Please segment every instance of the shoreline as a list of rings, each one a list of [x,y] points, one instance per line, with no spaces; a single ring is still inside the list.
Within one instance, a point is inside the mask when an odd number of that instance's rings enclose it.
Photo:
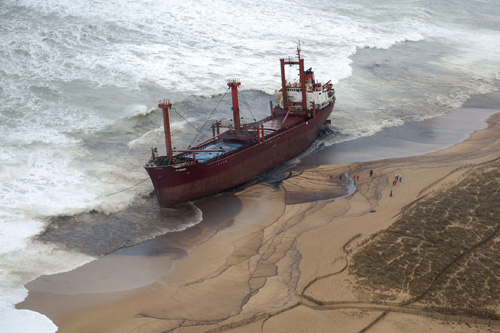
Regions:
[[[329,156],[334,148],[328,147],[293,168],[291,177],[283,181],[279,190],[265,184],[257,184],[235,193],[200,201],[195,204],[204,206],[204,222],[184,232],[166,235],[127,250],[120,250],[70,272],[38,279],[27,285],[30,292],[28,298],[17,306],[46,314],[64,331],[121,331],[140,327],[145,331],[174,330],[179,326],[184,330],[205,331],[250,318],[271,330],[275,321],[281,325],[288,320],[310,322],[318,314],[304,305],[301,295],[306,291],[314,297],[318,295],[346,301],[355,299],[355,291],[351,290],[349,277],[332,277],[328,285],[309,282],[342,269],[345,264],[345,245],[356,235],[361,234],[352,246],[374,233],[389,226],[402,207],[417,198],[461,177],[455,170],[467,164],[466,155],[478,163],[495,155],[481,142],[495,139],[496,131],[490,126],[500,126],[500,110],[491,110],[488,129],[475,131],[471,138],[438,152],[408,157],[389,157],[421,142],[405,141],[401,149],[386,146],[385,140],[371,138],[373,151],[386,152],[385,159],[332,164]],[[343,199],[300,203],[301,199],[316,195],[319,188],[313,184],[328,183],[328,174],[361,174],[356,193]],[[116,279],[96,274],[100,270],[90,264],[99,262],[104,272],[112,266],[114,271],[123,274],[128,273],[115,269],[120,265],[131,266],[131,259],[136,259],[144,274],[138,281],[125,276],[127,284],[120,287]],[[389,205],[389,180],[393,173],[404,174],[404,182],[394,189],[393,205]],[[351,158],[366,154],[367,143],[353,155],[348,150],[352,142],[338,149],[334,157]],[[344,324],[364,327],[379,314],[372,312],[359,316],[358,322]],[[259,315],[277,313],[288,308],[292,310],[260,320]],[[444,143],[429,135],[439,143],[422,145],[427,149]],[[295,193],[297,199],[292,204],[286,199]],[[370,169],[375,170],[373,179],[366,175]],[[329,313],[342,322],[343,315]],[[290,325],[290,329],[298,331],[300,326]],[[93,281],[77,278],[93,276]],[[287,317],[296,311],[298,316]],[[332,288],[332,282],[341,289]],[[100,283],[100,290],[93,283]],[[467,121],[464,128],[472,125]]]
[[[305,157],[298,165],[311,166],[375,161],[393,158],[399,158],[427,154],[449,148],[466,140],[476,131],[486,128],[488,118],[497,113],[495,102],[500,100],[500,90],[488,94],[471,97],[461,108],[441,116],[421,121],[408,122],[400,126],[388,127],[370,136],[339,143],[325,148],[318,153]]]

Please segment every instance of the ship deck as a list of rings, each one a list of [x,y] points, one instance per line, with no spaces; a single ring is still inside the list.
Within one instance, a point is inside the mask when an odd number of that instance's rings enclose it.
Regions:
[[[245,143],[230,141],[223,141],[203,147],[203,150],[212,150],[206,152],[200,151],[196,151],[196,160],[201,163],[208,163],[221,157],[232,153],[244,147]],[[297,117],[289,116],[283,124],[283,118],[271,119],[263,123],[265,137],[271,137],[275,133],[291,127],[303,121],[302,117]],[[188,153],[185,155],[189,158],[193,158],[192,154]],[[216,152],[214,150],[220,150]]]
[[[217,152],[196,152],[196,159],[198,162],[205,163],[218,158],[223,155],[236,151],[245,145],[243,143],[233,142],[220,142],[204,147],[204,150],[221,150]],[[192,158],[192,154],[187,155]]]
[[[291,116],[286,119],[284,123],[283,122],[283,118],[277,118],[269,120],[263,123],[265,137],[271,136],[274,133],[283,129],[284,128],[289,128],[303,121],[303,117],[295,117]]]

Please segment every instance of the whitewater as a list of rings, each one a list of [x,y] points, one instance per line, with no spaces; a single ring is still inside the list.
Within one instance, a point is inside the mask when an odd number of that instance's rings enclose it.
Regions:
[[[175,101],[172,119],[173,141],[186,148],[199,130],[191,124],[203,124],[227,90],[226,79],[237,77],[242,83],[243,104],[250,104],[257,119],[267,115],[271,96],[280,83],[279,58],[294,56],[297,42],[301,41],[302,55],[321,81],[333,80],[338,99],[327,133],[318,140],[325,146],[374,134],[385,128],[436,117],[458,109],[470,96],[498,90],[500,83],[500,8],[495,0],[450,0],[441,2],[418,0],[373,2],[366,0],[321,1],[239,1],[81,0],[2,0],[0,7],[0,332],[54,332],[58,329],[46,316],[32,311],[14,309],[27,296],[26,283],[42,275],[68,271],[124,246],[129,246],[165,233],[185,229],[201,221],[201,213],[193,204],[177,209],[160,210],[151,195],[152,187],[143,168],[153,146],[164,151],[158,100],[167,97]],[[214,116],[223,117],[230,107],[229,101],[223,101]]]

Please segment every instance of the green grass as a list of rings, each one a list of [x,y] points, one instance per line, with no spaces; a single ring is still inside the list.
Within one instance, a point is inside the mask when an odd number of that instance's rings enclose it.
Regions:
[[[407,292],[411,299],[416,299],[432,308],[445,313],[471,315],[497,319],[497,315],[493,309],[500,304],[500,255],[500,235],[496,235],[500,229],[500,162],[496,161],[473,169],[466,178],[456,185],[442,191],[406,210],[394,224],[386,230],[378,233],[366,242],[353,256],[350,273],[358,277],[359,285],[364,289],[373,293],[373,300],[389,299],[392,293]]]

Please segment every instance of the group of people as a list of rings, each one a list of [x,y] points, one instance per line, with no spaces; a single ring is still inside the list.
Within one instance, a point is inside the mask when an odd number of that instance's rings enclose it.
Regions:
[[[397,185],[398,181],[401,182],[402,182],[402,176],[398,174],[396,174],[394,179],[393,182],[393,186]],[[353,175],[352,178],[355,184],[358,179],[358,182],[360,177],[358,173],[357,175]],[[373,175],[373,170],[370,170],[370,177],[374,176]],[[393,192],[391,189],[390,196],[391,197],[393,196]],[[339,177],[340,180],[343,178],[342,173]],[[331,175],[330,173],[330,179],[334,178],[333,177],[332,173]]]
[[[398,180],[400,182],[402,182],[402,176],[400,175],[395,175],[395,179],[393,181],[393,186],[397,185]]]
[[[352,179],[355,180],[353,181],[359,180],[360,175],[359,177],[359,175],[354,175]],[[374,176],[373,175],[373,170],[370,170],[370,177]]]
[[[401,182],[402,182],[402,176],[398,174],[396,174],[394,179],[393,182],[393,186],[397,185],[398,181]],[[359,181],[360,177],[359,174],[357,174],[352,176],[352,181],[353,179],[355,185],[356,181]],[[370,170],[370,177],[374,176],[373,175],[373,170]],[[393,191],[391,189],[390,193],[390,197],[394,196],[393,195]],[[333,179],[333,175],[331,173],[330,175],[330,179]],[[339,177],[340,180],[342,180],[342,173]]]
[[[353,174],[352,179],[355,183],[358,179],[359,182],[360,175],[359,177],[359,173],[358,175],[354,175]],[[373,170],[370,170],[370,177],[374,176],[373,175]],[[341,181],[343,177],[342,173],[339,177],[339,178]],[[333,177],[333,175],[331,174],[329,176],[331,180]]]
[[[360,177],[359,174],[356,175],[353,175],[352,178],[354,182],[355,184],[357,180],[358,182]],[[374,176],[373,175],[373,170],[370,170],[370,177]],[[342,179],[342,175],[341,174],[340,179]]]
[[[402,176],[400,175],[395,175],[395,179],[393,181],[393,186],[395,186],[399,180],[400,183],[401,181],[402,183]],[[390,196],[391,197],[393,196],[393,192],[391,189]]]

